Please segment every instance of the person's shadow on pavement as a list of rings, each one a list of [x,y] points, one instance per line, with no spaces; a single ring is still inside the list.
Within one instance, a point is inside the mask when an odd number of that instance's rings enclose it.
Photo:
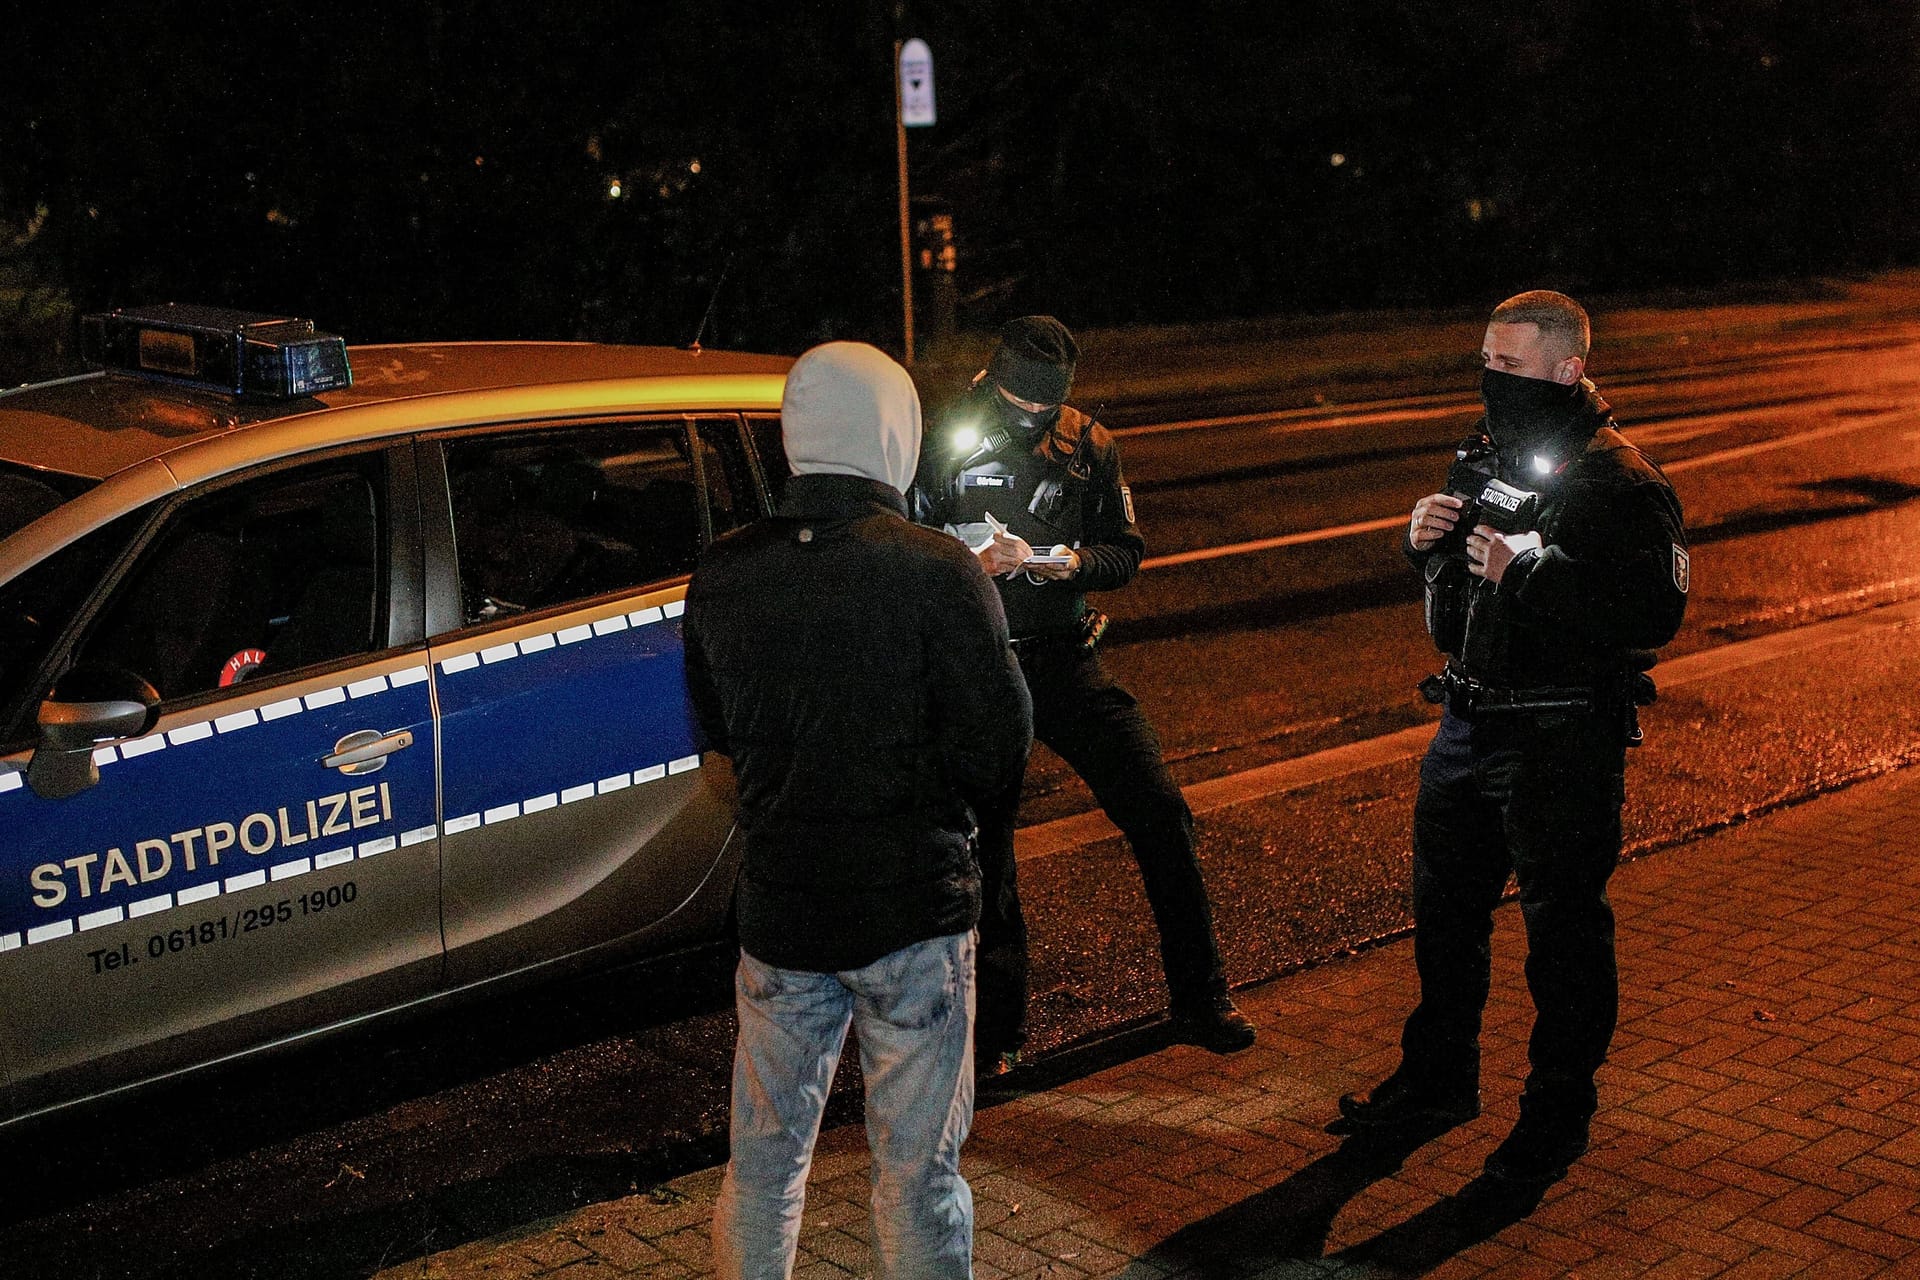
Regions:
[[[1123,1280],[1153,1280],[1170,1274],[1199,1279],[1325,1275],[1324,1248],[1333,1223],[1343,1207],[1368,1186],[1395,1173],[1411,1153],[1442,1132],[1443,1128],[1392,1134],[1356,1133],[1271,1188],[1175,1232],[1122,1273]],[[1419,1274],[1529,1214],[1545,1189],[1512,1190],[1484,1176],[1399,1225],[1333,1256],[1336,1260],[1387,1273]]]
[[[1510,1184],[1482,1175],[1457,1191],[1390,1229],[1333,1255],[1333,1259],[1399,1275],[1421,1275],[1474,1244],[1485,1240],[1532,1213],[1547,1188],[1546,1184],[1524,1185]]]

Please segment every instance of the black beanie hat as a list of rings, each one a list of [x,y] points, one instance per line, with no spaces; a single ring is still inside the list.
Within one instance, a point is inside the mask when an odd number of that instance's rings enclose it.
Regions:
[[[1065,326],[1053,316],[1024,316],[1008,321],[1001,330],[1000,343],[987,368],[990,379],[1021,400],[1044,405],[1063,404],[1070,390],[1079,352],[1076,342]]]

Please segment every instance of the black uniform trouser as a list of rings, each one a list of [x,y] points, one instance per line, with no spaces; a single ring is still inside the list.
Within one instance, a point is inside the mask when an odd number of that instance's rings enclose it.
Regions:
[[[1617,717],[1601,715],[1486,714],[1473,723],[1448,712],[1423,762],[1414,825],[1415,957],[1422,997],[1402,1032],[1403,1070],[1441,1089],[1470,1090],[1478,1085],[1481,1015],[1489,993],[1492,916],[1511,871],[1517,879],[1529,948],[1524,972],[1536,1011],[1529,1047],[1528,1093],[1541,1101],[1590,1114],[1595,1104],[1594,1075],[1603,1062],[1618,1018],[1614,917],[1605,891],[1621,848],[1620,812],[1624,797],[1624,730]]]
[[[1086,781],[1103,810],[1128,838],[1158,930],[1164,970],[1173,1004],[1178,1008],[1205,1002],[1226,991],[1223,967],[1214,937],[1210,908],[1194,849],[1191,812],[1165,767],[1158,738],[1133,697],[1112,679],[1094,651],[1069,641],[1020,651],[1021,665],[1032,697],[1035,738],[1053,749]],[[1025,1041],[1028,991],[1027,932],[1017,890],[1013,835],[1020,790],[1018,783],[979,820],[984,906],[978,930],[976,1043],[987,1053],[1016,1049]]]

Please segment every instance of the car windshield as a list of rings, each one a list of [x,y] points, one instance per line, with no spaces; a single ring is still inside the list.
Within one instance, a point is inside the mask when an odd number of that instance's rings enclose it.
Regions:
[[[67,500],[92,487],[95,482],[59,473],[38,470],[0,462],[0,539],[4,539]]]

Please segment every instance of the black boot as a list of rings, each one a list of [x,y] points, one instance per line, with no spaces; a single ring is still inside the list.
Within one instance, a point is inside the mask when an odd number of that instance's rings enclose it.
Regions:
[[[1251,1047],[1257,1039],[1256,1025],[1239,1010],[1229,995],[1223,992],[1205,1000],[1176,1004],[1172,1010],[1171,1019],[1176,1040],[1201,1047],[1217,1054],[1229,1054]]]
[[[1403,1067],[1395,1072],[1363,1098],[1356,1094],[1343,1095],[1338,1102],[1341,1115],[1357,1129],[1377,1130],[1448,1129],[1471,1120],[1480,1114],[1480,1095],[1477,1086],[1440,1086],[1421,1082]]]
[[[1523,1186],[1545,1186],[1563,1177],[1572,1163],[1588,1150],[1592,1105],[1579,1099],[1562,1099],[1529,1091],[1520,1098],[1520,1119],[1512,1131],[1486,1161],[1485,1172],[1490,1177],[1508,1184]]]

